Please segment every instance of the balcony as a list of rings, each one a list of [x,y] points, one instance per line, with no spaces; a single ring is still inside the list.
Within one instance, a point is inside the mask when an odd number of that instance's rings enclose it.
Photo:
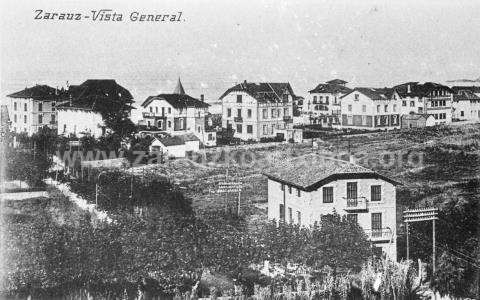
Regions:
[[[234,122],[240,123],[243,122],[243,118],[240,116],[236,117],[234,117]]]
[[[367,235],[370,241],[375,242],[389,242],[392,240],[393,236],[393,231],[389,228],[383,228],[379,229],[368,229],[364,231]]]
[[[150,112],[143,112],[142,114],[143,118],[150,118],[154,117],[154,113]]]
[[[283,119],[284,122],[288,123],[292,123],[293,121],[292,117],[290,116],[284,116]]]
[[[52,121],[52,120],[48,123],[51,125],[56,125],[59,123],[56,121]]]
[[[346,205],[344,208],[344,210],[348,212],[359,211],[366,211],[367,209],[367,199],[364,197],[359,197],[355,198],[344,198],[346,201]]]

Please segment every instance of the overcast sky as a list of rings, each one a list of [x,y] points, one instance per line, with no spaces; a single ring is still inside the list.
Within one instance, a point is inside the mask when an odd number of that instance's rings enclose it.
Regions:
[[[113,78],[132,92],[137,101],[142,101],[150,94],[173,91],[176,79],[180,76],[188,93],[196,97],[203,93],[210,100],[217,99],[226,88],[242,80],[255,81],[290,82],[297,94],[304,95],[318,83],[335,78],[346,79],[350,87],[359,86],[383,87],[408,81],[444,81],[450,79],[480,77],[480,1],[280,1],[141,1],[78,1],[10,1],[2,1],[1,36],[1,74],[2,96],[18,89],[38,83],[61,86],[67,81],[76,85],[88,78]],[[79,12],[85,14],[103,8],[110,8],[123,14],[124,21],[101,23],[84,20],[79,22],[42,21],[34,20],[34,10],[39,9],[54,12]],[[133,23],[127,20],[132,11],[154,14],[169,14],[183,11],[183,21],[172,23]]]

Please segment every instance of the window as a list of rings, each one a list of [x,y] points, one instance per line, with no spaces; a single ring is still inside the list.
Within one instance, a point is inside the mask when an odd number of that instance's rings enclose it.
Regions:
[[[284,108],[284,116],[288,116],[288,108]]]
[[[171,128],[171,121],[168,121],[168,127]]]
[[[288,94],[283,94],[283,102],[288,102]]]
[[[371,201],[381,201],[381,186],[379,185],[372,185],[371,188]]]
[[[347,116],[347,124],[349,125],[353,125],[353,116]]]
[[[17,120],[17,115],[15,113],[14,117],[14,121],[16,124]]]
[[[272,109],[271,112],[271,116],[272,118],[276,118],[277,117],[276,114],[277,111],[274,109]]]
[[[371,221],[372,237],[381,237],[382,221],[382,214],[380,213],[372,213],[371,217]]]
[[[384,105],[384,111],[387,112],[388,112],[388,105]]]
[[[237,109],[237,115],[238,117],[242,117],[242,109]]]
[[[158,107],[155,107],[155,113],[158,113]]]
[[[359,99],[359,94],[355,94],[354,97],[354,99],[358,101]]]
[[[414,101],[410,101],[410,107],[415,107],[415,102]]]
[[[289,223],[293,223],[293,216],[292,209],[290,206],[288,209],[289,221]]]
[[[313,103],[316,104],[317,100],[317,96],[313,96]]]
[[[66,131],[67,126],[68,125],[64,124],[63,129],[63,133],[67,132]]]
[[[252,117],[252,111],[253,110],[249,109],[247,111],[247,117],[250,118]]]
[[[377,113],[380,113],[380,105],[377,105]]]
[[[267,119],[268,117],[268,110],[267,109],[263,109],[262,112],[263,119]]]
[[[54,123],[55,123],[56,119],[54,118],[56,118],[55,114],[52,114],[51,117],[51,122]]]
[[[297,196],[300,197],[301,197],[301,190],[297,188]]]
[[[267,125],[263,125],[263,134],[268,134],[268,126]]]
[[[292,192],[292,188],[293,187],[289,186],[288,187],[289,194],[293,193]]]
[[[283,204],[281,204],[279,205],[280,221],[285,221],[285,209]]]
[[[17,109],[17,102],[14,102],[14,111],[18,110]]]
[[[153,107],[150,106],[149,109],[152,114],[153,112]]]
[[[161,113],[163,117],[165,114],[165,107],[162,107],[161,110],[162,112]]]
[[[27,103],[24,103],[24,111],[27,111]]]
[[[333,187],[323,187],[323,203],[333,203]]]
[[[151,126],[151,122],[149,121],[147,121],[147,126],[150,127]]]
[[[403,100],[405,101],[402,101],[402,106],[405,106],[403,107],[407,106],[407,101]]]
[[[24,115],[24,123],[27,123],[27,117],[28,116]]]
[[[362,105],[362,112],[366,112],[366,105]]]
[[[55,111],[55,107],[56,103],[54,102],[53,101],[51,105],[52,107],[52,111]]]
[[[247,125],[247,133],[252,134],[253,132],[253,126],[251,125]]]
[[[347,214],[347,220],[353,223],[358,223],[358,214]]]
[[[237,95],[236,103],[237,102],[238,103],[242,103],[242,95]]]
[[[464,111],[461,111],[460,113],[460,117],[461,115],[463,118],[464,114]]]
[[[347,182],[347,199],[356,199],[357,197],[357,182]]]
[[[228,108],[227,111],[227,117],[231,117],[231,108]]]
[[[281,184],[281,190],[284,191],[285,187],[285,185],[283,184]]]
[[[168,114],[171,114],[171,108],[169,106],[168,110]]]
[[[350,103],[348,106],[348,111],[351,112],[352,110],[352,106]]]
[[[298,225],[301,225],[301,212],[299,211],[297,211],[297,221]]]
[[[393,106],[393,112],[396,112],[397,108],[397,106],[395,103]]]
[[[237,124],[237,131],[238,133],[242,133],[242,124]]]

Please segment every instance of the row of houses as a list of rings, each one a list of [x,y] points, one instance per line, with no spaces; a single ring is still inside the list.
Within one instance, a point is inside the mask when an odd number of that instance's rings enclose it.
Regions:
[[[186,93],[179,78],[173,93],[163,93],[147,97],[140,106],[142,116],[137,125],[143,130],[164,133],[172,136],[193,133],[204,146],[215,146],[217,142],[217,132],[220,127],[234,131],[234,137],[243,140],[259,141],[280,136],[286,140],[295,139],[300,134],[293,128],[294,124],[316,124],[328,128],[345,128],[369,130],[385,130],[440,125],[463,120],[476,122],[480,121],[480,87],[452,87],[430,82],[423,83],[409,82],[389,88],[369,88],[363,87],[349,88],[346,81],[338,79],[319,84],[304,98],[296,95],[289,83],[273,83],[267,82],[255,83],[245,81],[227,89],[220,97],[219,124],[212,126],[212,107],[207,103],[202,94],[199,99]],[[119,107],[129,116],[133,107],[133,98],[130,92],[113,80],[94,80],[90,79],[79,85],[70,85],[65,89],[52,88],[46,85],[39,85],[16,92],[7,96],[7,108],[11,122],[11,130],[16,133],[25,132],[30,135],[38,131],[40,127],[46,126],[56,129],[59,134],[81,136],[87,134],[97,137],[105,134],[107,130],[105,119],[112,105]]]

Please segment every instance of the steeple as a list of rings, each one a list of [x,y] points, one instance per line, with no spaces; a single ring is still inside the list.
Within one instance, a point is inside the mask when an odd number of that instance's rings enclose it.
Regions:
[[[180,80],[180,76],[178,79],[177,85],[173,93],[174,94],[179,94],[184,95],[185,93],[184,89]]]

